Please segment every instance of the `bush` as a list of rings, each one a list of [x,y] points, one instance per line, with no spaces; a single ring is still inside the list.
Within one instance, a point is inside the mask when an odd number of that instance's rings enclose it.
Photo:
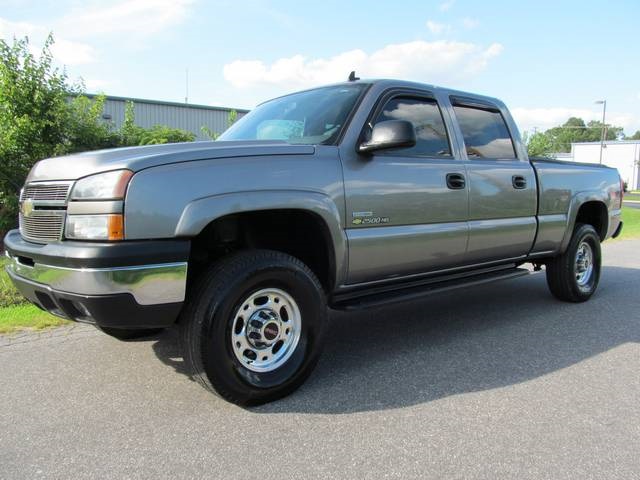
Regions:
[[[4,269],[6,262],[5,258],[0,258],[0,308],[2,308],[27,303],[27,301],[17,290],[13,285]]]
[[[17,214],[17,195],[30,169],[37,160],[65,152],[64,148],[69,116],[66,98],[75,88],[68,86],[66,75],[52,66],[52,56],[49,49],[54,40],[49,36],[39,57],[35,57],[30,51],[28,39],[16,40],[10,45],[0,39],[0,157],[2,161],[0,165],[0,197],[2,204],[0,211],[0,232],[16,225]]]
[[[160,125],[148,129],[135,125],[132,102],[128,105],[124,124],[120,130],[116,130],[111,122],[106,122],[101,118],[106,97],[99,96],[92,100],[83,95],[83,85],[69,85],[66,74],[53,66],[50,48],[54,40],[50,34],[38,58],[31,53],[28,38],[14,40],[11,45],[0,38],[0,239],[8,229],[16,227],[18,210],[18,194],[30,169],[40,159],[77,152],[114,147],[192,141],[196,138],[193,133]]]
[[[69,122],[67,128],[64,151],[66,153],[73,153],[91,150],[116,147],[121,145],[121,137],[119,133],[114,131],[112,123],[105,122],[102,118],[103,109],[106,98],[104,95],[97,96],[93,101],[82,95],[78,95],[69,102]]]
[[[125,116],[124,121],[119,133],[121,146],[129,146],[187,142],[194,141],[196,137],[192,132],[161,125],[155,125],[148,130],[135,124],[134,102],[128,101],[125,108]]]

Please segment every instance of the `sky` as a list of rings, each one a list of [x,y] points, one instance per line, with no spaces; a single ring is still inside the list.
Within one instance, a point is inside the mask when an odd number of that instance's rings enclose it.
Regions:
[[[56,40],[52,51],[58,65],[65,68],[71,80],[82,79],[89,93],[183,102],[188,91],[189,103],[248,109],[269,98],[301,89],[345,80],[352,69],[362,78],[400,78],[498,97],[509,106],[521,131],[543,130],[564,122],[570,116],[601,120],[603,107],[594,101],[607,99],[607,123],[623,127],[628,135],[640,129],[640,56],[637,47],[640,6],[639,0],[599,2],[587,0],[521,1],[422,0],[418,1],[326,1],[320,2],[248,0],[0,0],[0,38],[29,36],[33,50],[37,51],[50,31]]]

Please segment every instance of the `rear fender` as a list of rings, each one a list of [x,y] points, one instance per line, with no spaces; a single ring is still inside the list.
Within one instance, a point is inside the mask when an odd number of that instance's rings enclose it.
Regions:
[[[567,226],[561,245],[560,251],[564,253],[568,247],[575,227],[577,216],[581,206],[588,202],[595,201],[602,203],[608,211],[608,197],[602,192],[594,191],[578,192],[571,200],[567,217]],[[607,232],[609,219],[607,214],[605,229]]]

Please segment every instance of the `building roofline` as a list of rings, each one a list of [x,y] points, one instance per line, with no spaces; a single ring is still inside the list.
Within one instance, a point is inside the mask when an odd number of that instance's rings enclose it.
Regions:
[[[184,103],[149,99],[145,99],[130,97],[125,97],[108,95],[104,95],[107,100],[122,101],[132,101],[133,103],[137,103],[159,105],[206,110],[223,111],[228,112],[234,110],[239,113],[247,113],[251,110],[229,107],[221,107],[208,105]],[[92,99],[101,95],[102,94],[83,93],[82,95]]]
[[[604,145],[627,144],[640,144],[640,140],[612,140],[610,141],[604,141],[603,143]],[[572,142],[571,145],[600,145],[601,143],[600,141],[597,141],[593,142]]]

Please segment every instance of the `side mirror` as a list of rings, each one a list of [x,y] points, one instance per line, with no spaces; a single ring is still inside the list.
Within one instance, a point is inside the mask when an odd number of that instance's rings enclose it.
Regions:
[[[373,128],[370,140],[359,145],[358,150],[361,153],[368,153],[384,149],[394,148],[411,147],[416,144],[416,136],[414,127],[411,122],[404,120],[388,120],[376,124]]]

